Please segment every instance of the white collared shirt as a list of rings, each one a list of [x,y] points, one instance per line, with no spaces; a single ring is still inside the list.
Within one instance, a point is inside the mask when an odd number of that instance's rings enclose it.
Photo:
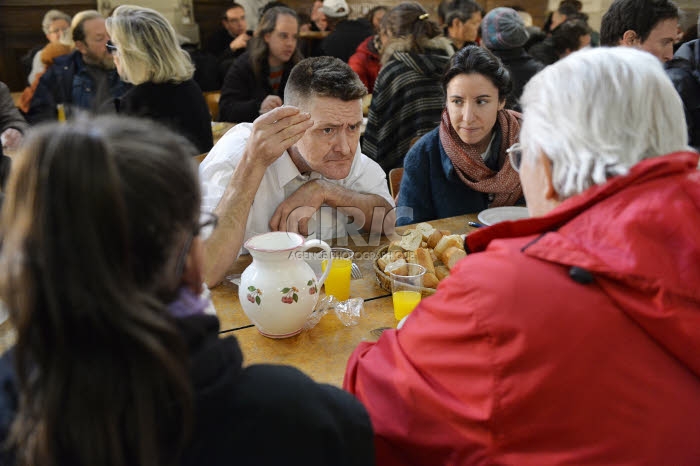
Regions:
[[[358,144],[349,175],[341,180],[330,180],[315,171],[308,175],[301,174],[287,151],[267,168],[254,199],[247,221],[244,241],[257,234],[269,232],[269,221],[279,205],[292,193],[306,182],[315,179],[322,179],[359,193],[376,194],[387,200],[391,206],[395,204],[389,192],[385,173],[378,164],[362,153]],[[213,211],[221,199],[237,165],[241,159],[252,130],[252,123],[241,123],[228,131],[212,149],[199,167],[199,171],[202,188],[202,211]],[[337,219],[332,218],[336,215],[336,210],[324,205],[313,217],[309,224],[310,237],[328,239],[345,235],[348,218],[343,214],[337,211]]]

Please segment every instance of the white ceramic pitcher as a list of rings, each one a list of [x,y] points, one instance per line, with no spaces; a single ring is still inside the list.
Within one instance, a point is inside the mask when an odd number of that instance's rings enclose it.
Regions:
[[[327,243],[316,239],[307,241],[299,234],[286,232],[270,232],[255,236],[246,241],[244,246],[251,253],[253,261],[242,274],[239,289],[239,299],[245,313],[254,324],[262,335],[272,338],[285,338],[298,334],[304,326],[306,320],[315,308],[320,290],[331,268],[331,250]],[[325,271],[318,281],[312,269],[303,259],[305,250],[314,247],[320,247],[325,252],[328,263]]]

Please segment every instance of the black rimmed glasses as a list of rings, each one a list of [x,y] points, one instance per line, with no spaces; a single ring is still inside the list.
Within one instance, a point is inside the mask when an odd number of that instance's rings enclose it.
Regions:
[[[206,240],[212,233],[218,222],[218,217],[216,214],[209,212],[200,212],[200,216],[192,231],[184,245],[178,257],[176,265],[176,276],[180,277],[183,272],[185,260],[188,254],[194,239],[199,236],[202,240]]]
[[[111,55],[117,55],[118,53],[118,47],[113,44],[110,39],[106,44],[105,43],[108,53]]]
[[[506,150],[509,157],[510,163],[512,167],[515,171],[519,173],[520,168],[522,160],[522,147],[520,143],[516,143]]]

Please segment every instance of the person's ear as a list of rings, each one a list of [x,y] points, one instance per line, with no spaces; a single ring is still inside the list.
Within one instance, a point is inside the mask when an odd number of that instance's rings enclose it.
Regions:
[[[553,172],[552,161],[544,153],[540,153],[540,163],[542,164],[544,172],[542,187],[543,191],[543,198],[546,202],[554,204],[554,207],[560,203],[559,196],[553,185]]]
[[[87,46],[86,45],[83,41],[79,40],[78,40],[74,42],[75,46],[75,47],[81,54],[85,54],[87,50]]]
[[[506,104],[506,100],[504,97],[499,103],[498,110],[503,110]]]
[[[628,46],[634,46],[639,44],[639,38],[637,34],[634,30],[626,30],[620,40],[619,45]]]
[[[181,279],[181,283],[189,288],[196,294],[200,294],[202,292],[203,276],[203,257],[202,242],[199,237],[195,237],[192,242],[185,260]]]

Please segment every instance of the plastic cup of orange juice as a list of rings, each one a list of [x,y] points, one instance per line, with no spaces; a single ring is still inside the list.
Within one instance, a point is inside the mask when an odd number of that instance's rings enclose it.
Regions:
[[[397,268],[387,270],[391,280],[392,295],[394,312],[396,320],[400,320],[412,312],[421,300],[422,293],[421,292],[423,277],[426,271],[424,267],[417,264],[409,263]]]
[[[61,122],[65,122],[66,120],[65,106],[61,103],[60,103],[56,105],[57,111],[57,121]]]
[[[350,293],[351,270],[354,253],[352,250],[345,248],[331,248],[331,254],[332,260],[331,269],[324,284],[326,296],[333,295],[337,300],[342,301],[349,299]],[[327,262],[325,259],[322,263],[322,269],[325,273]]]

